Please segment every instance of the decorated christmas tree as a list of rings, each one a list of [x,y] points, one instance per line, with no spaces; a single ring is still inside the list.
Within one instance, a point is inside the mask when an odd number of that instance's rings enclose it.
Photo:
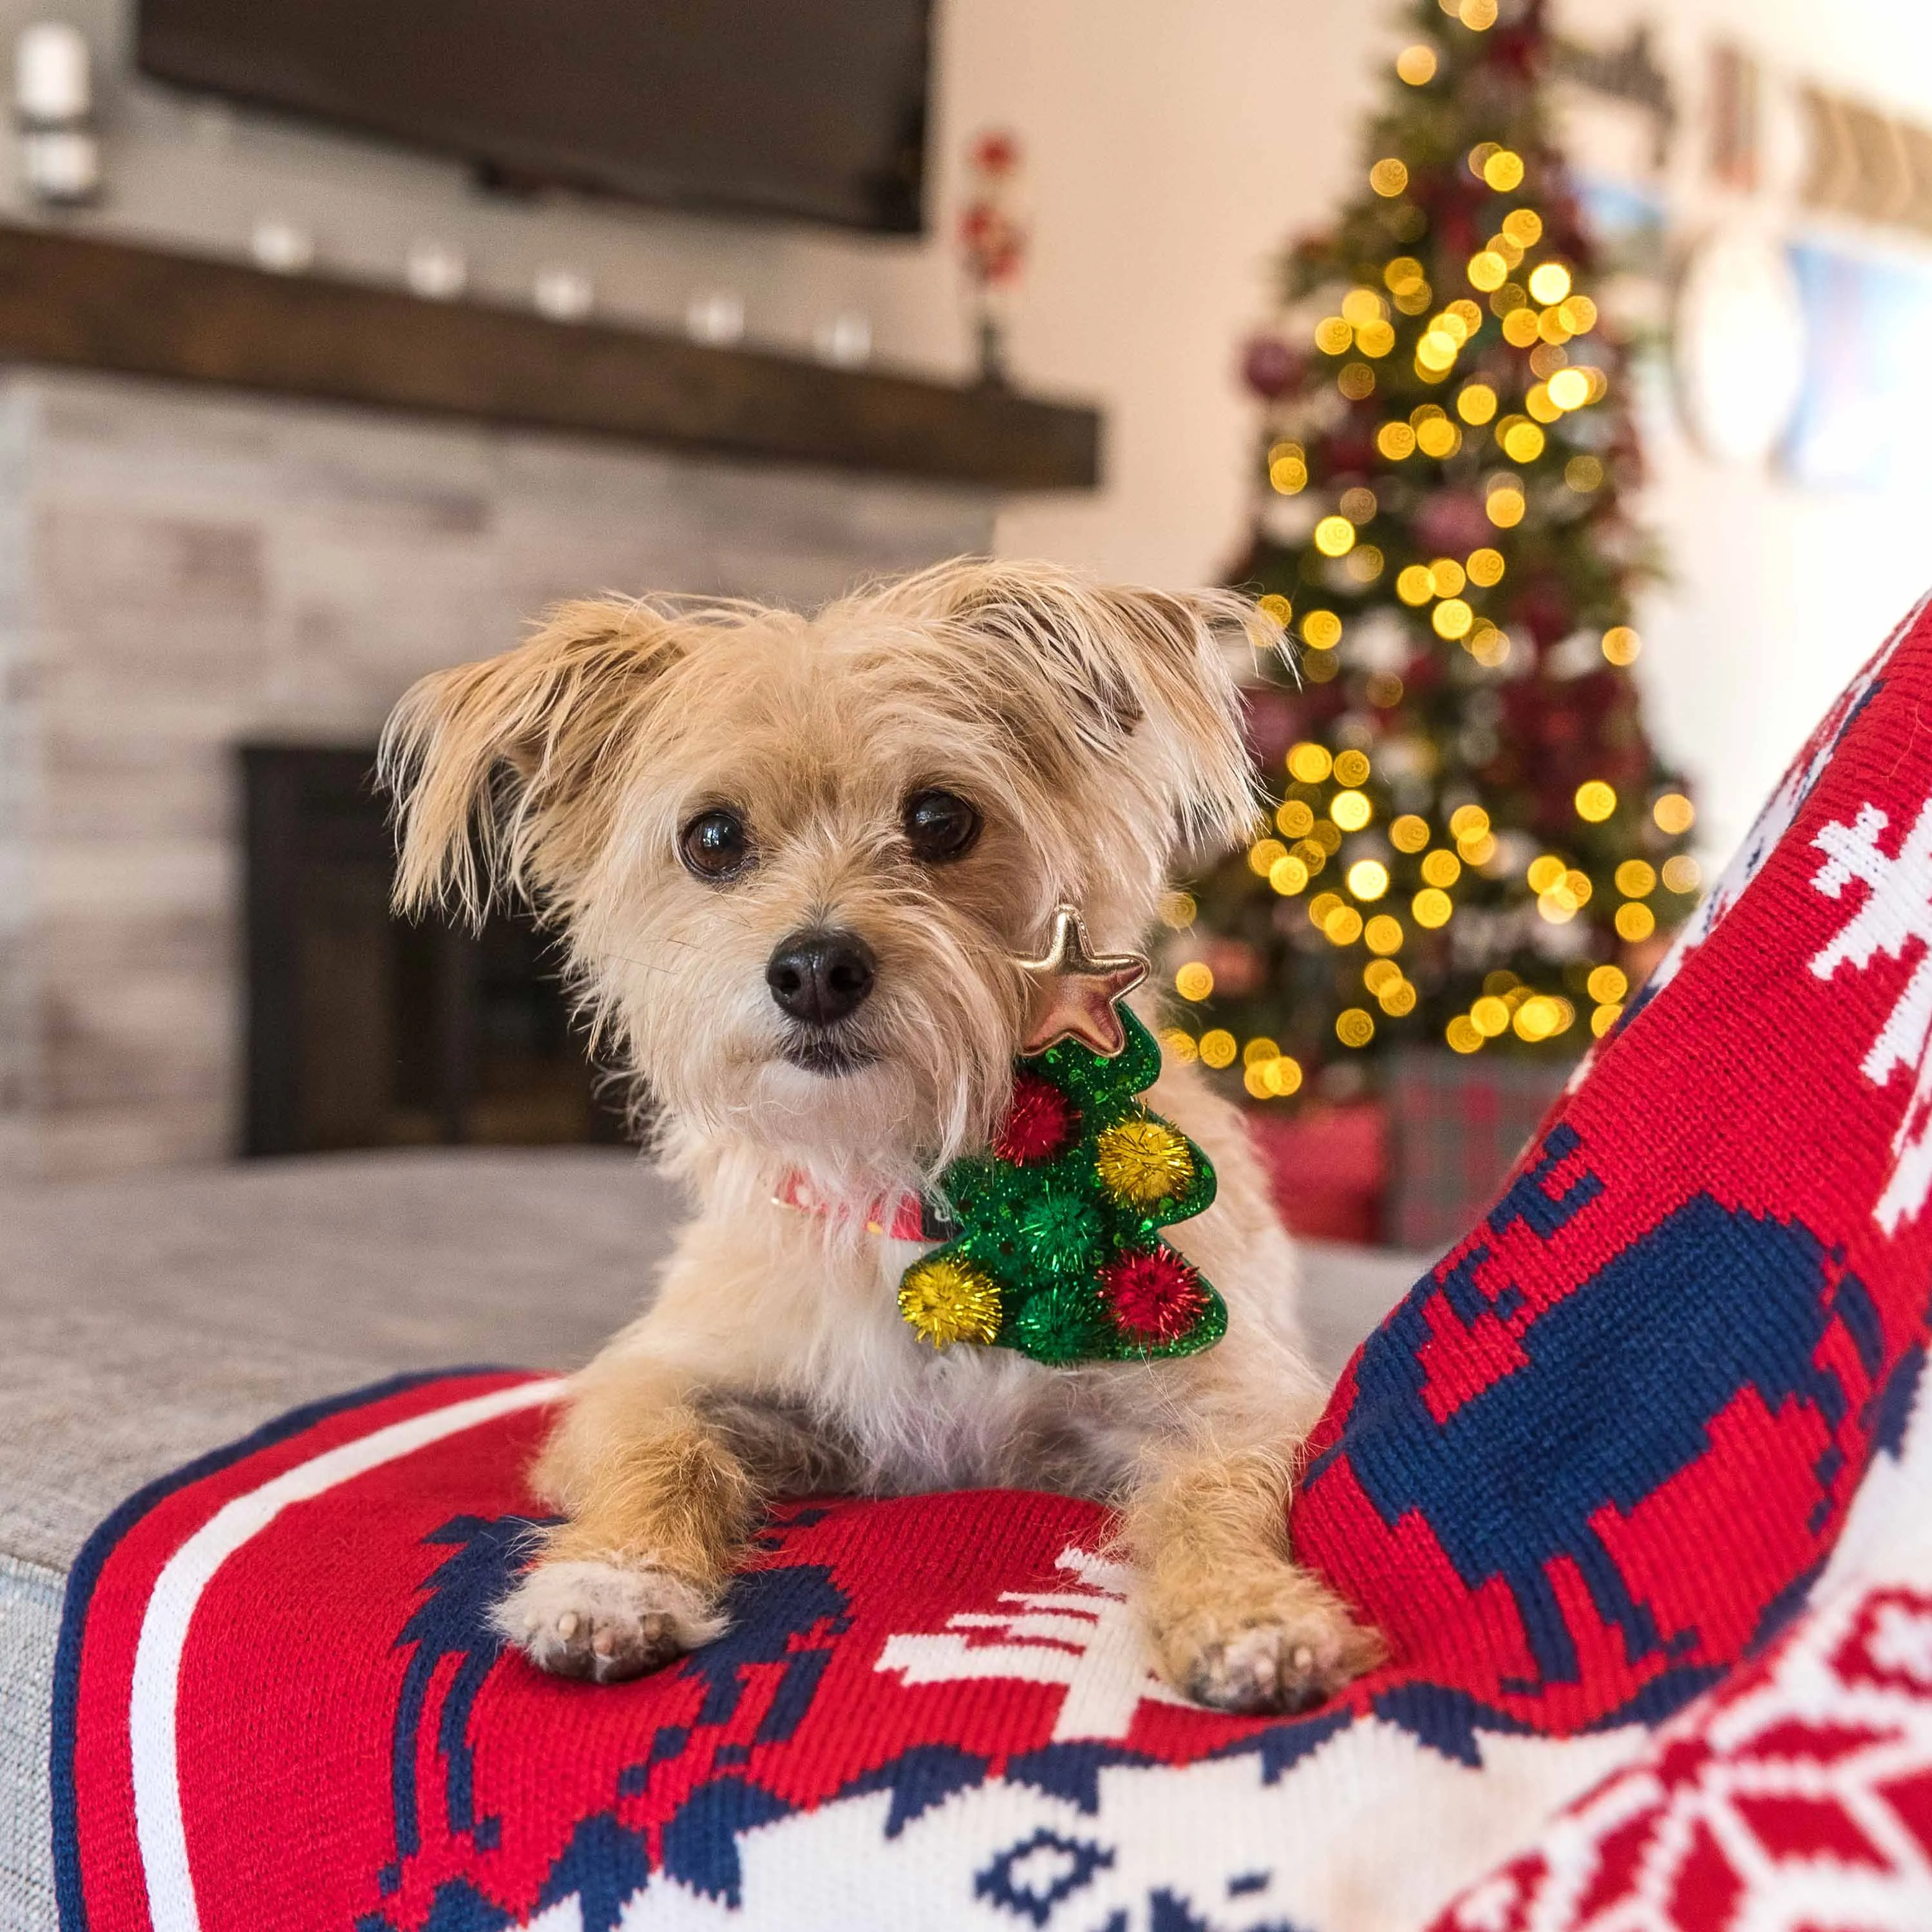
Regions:
[[[923,1338],[939,1347],[962,1342],[1010,1347],[1051,1364],[1192,1354],[1220,1339],[1227,1315],[1219,1294],[1160,1234],[1162,1228],[1202,1213],[1214,1199],[1215,1174],[1201,1148],[1136,1099],[1160,1074],[1160,1052],[1144,1028],[1123,1009],[1118,1023],[1120,1051],[1110,1057],[1072,1037],[1018,1064],[1010,1111],[988,1154],[955,1162],[944,1178],[944,1192],[962,1226],[957,1237],[906,1270],[899,1296],[902,1313]]]
[[[1168,1044],[1239,1075],[1257,1100],[1294,1094],[1323,1068],[1330,1088],[1360,1084],[1348,1070],[1402,1042],[1568,1057],[1605,1029],[1695,897],[1699,871],[1684,847],[1694,808],[1646,739],[1630,666],[1640,652],[1632,599],[1656,566],[1628,506],[1640,476],[1624,343],[1592,295],[1603,268],[1547,124],[1543,0],[1413,0],[1413,35],[1396,61],[1390,102],[1370,127],[1364,182],[1331,230],[1294,244],[1283,265],[1280,328],[1250,344],[1244,374],[1265,404],[1252,546],[1237,571],[1298,640],[1299,665],[1256,694],[1252,735],[1270,810],[1248,848],[1166,908],[1176,934],[1166,962],[1191,1013]]]

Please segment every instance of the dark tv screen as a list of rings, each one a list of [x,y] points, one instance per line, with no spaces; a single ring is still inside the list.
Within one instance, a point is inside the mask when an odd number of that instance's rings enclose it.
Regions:
[[[149,75],[185,86],[342,123],[467,158],[507,184],[568,186],[657,203],[766,212],[882,232],[916,232],[921,228],[930,0],[139,0],[138,64]]]

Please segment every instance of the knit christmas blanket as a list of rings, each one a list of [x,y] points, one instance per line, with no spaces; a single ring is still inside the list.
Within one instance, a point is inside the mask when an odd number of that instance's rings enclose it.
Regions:
[[[557,1385],[514,1372],[467,1372],[389,1385],[295,1414],[135,1498],[98,1533],[72,1579],[60,1664],[53,1766],[61,1906],[68,1932],[454,1932],[968,1928],[991,1932],[1610,1932],[1932,1928],[1932,1407],[1923,1390],[1932,1261],[1932,623],[1917,614],[1821,725],[1693,927],[1603,1042],[1483,1222],[1417,1286],[1348,1369],[1318,1432],[1292,1517],[1295,1541],[1390,1638],[1392,1660],[1324,1710],[1289,1720],[1239,1720],[1190,1708],[1150,1676],[1095,1508],[995,1492],[780,1507],[732,1592],[729,1634],[658,1676],[603,1688],[540,1676],[490,1635],[485,1613],[518,1568],[536,1508],[521,1479]]]

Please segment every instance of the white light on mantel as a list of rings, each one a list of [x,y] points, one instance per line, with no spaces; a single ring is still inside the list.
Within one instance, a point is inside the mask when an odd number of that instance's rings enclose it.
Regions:
[[[15,46],[15,107],[20,118],[27,122],[56,124],[84,121],[92,112],[91,62],[87,40],[78,29],[67,22],[46,21],[29,25],[20,32]]]

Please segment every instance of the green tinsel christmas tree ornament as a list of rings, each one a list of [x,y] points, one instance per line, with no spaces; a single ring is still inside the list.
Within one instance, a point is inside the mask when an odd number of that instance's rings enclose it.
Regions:
[[[1202,1213],[1215,1198],[1215,1173],[1202,1149],[1138,1100],[1160,1075],[1160,1049],[1143,1026],[1118,1004],[1148,970],[1139,955],[1093,957],[1078,913],[1064,906],[1057,912],[1054,945],[1045,958],[1023,963],[1042,976],[1036,1018],[1016,1063],[1012,1104],[988,1154],[955,1162],[940,1184],[962,1231],[904,1271],[898,1300],[904,1318],[935,1347],[962,1341],[1009,1347],[1048,1364],[1147,1359],[1192,1354],[1216,1342],[1226,1330],[1226,1306],[1210,1283],[1162,1237],[1161,1229]]]

